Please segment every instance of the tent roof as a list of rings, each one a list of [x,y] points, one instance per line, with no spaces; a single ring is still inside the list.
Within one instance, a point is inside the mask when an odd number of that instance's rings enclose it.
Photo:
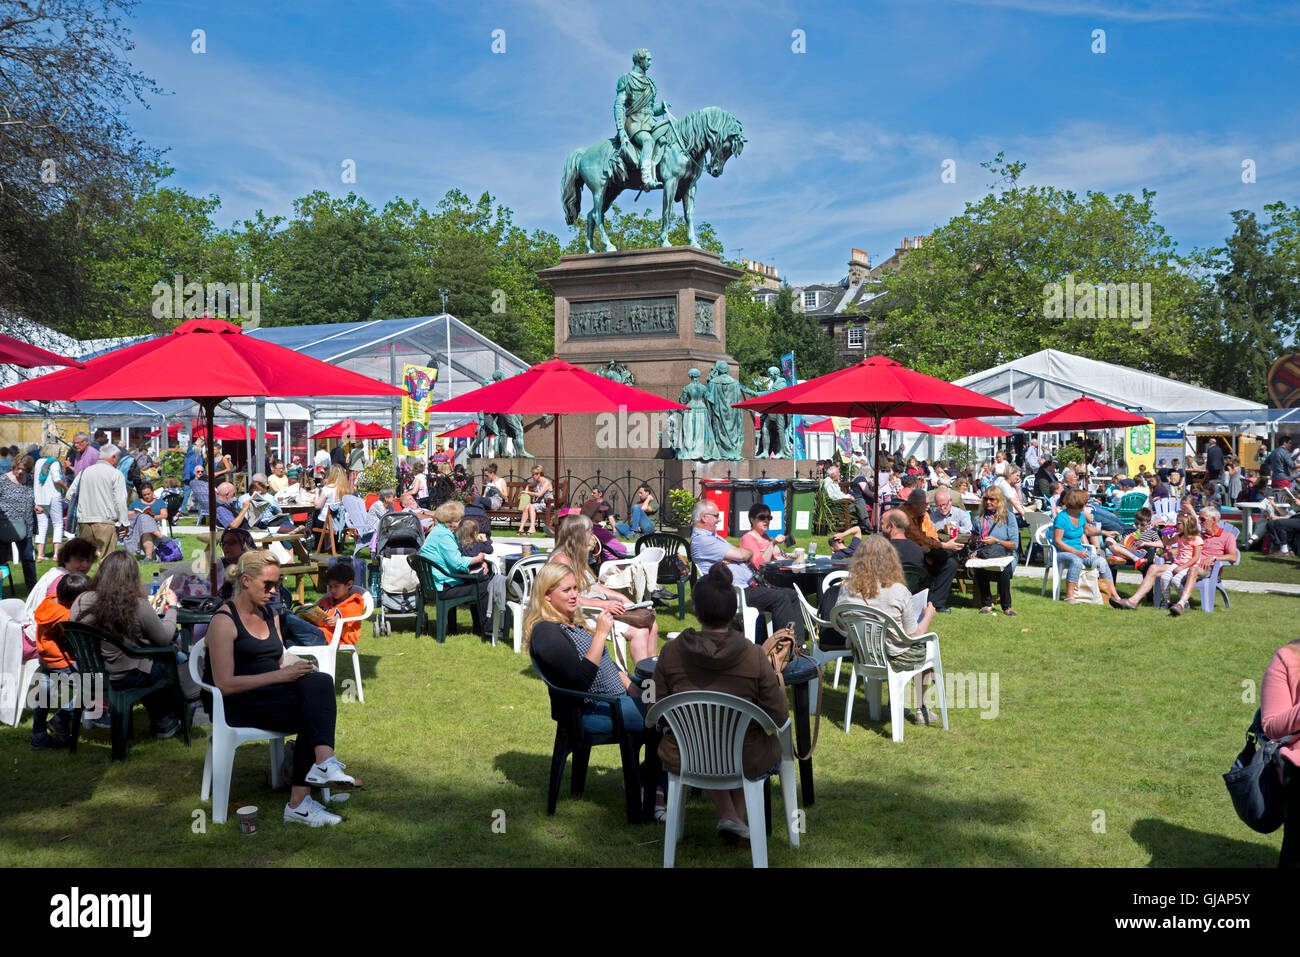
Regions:
[[[1120,408],[1149,414],[1212,410],[1264,410],[1264,405],[1150,373],[1047,348],[958,380],[956,384],[1011,404],[1026,416],[1040,415],[1084,395]]]

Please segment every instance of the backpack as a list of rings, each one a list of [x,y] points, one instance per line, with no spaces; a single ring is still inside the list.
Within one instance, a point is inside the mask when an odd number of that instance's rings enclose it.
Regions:
[[[163,538],[158,544],[155,551],[155,559],[162,563],[178,562],[184,560],[184,553],[177,539],[171,538]]]
[[[1284,823],[1285,811],[1283,787],[1275,766],[1282,760],[1278,752],[1281,745],[1290,742],[1296,735],[1289,735],[1276,741],[1265,738],[1262,732],[1261,711],[1257,710],[1247,733],[1246,745],[1223,778],[1238,817],[1255,831],[1266,834],[1274,832]]]

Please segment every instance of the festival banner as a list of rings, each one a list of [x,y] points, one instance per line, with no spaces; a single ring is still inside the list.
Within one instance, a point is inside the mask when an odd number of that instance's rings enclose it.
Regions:
[[[792,415],[791,420],[789,451],[792,459],[799,460],[807,460],[806,440],[802,430],[803,423],[801,415]],[[797,384],[795,357],[793,351],[780,356],[780,364],[783,377],[790,386]]]
[[[429,435],[429,408],[433,404],[432,395],[438,373],[436,368],[413,365],[404,365],[403,378],[406,394],[402,400],[402,417],[400,447],[403,454],[424,456]]]
[[[1126,427],[1124,448],[1127,471],[1130,476],[1138,474],[1140,465],[1145,465],[1148,472],[1154,472],[1156,463],[1155,428],[1152,420],[1148,420],[1144,425]]]
[[[853,419],[849,417],[831,416],[837,448],[842,459],[848,460],[852,455],[851,423]]]

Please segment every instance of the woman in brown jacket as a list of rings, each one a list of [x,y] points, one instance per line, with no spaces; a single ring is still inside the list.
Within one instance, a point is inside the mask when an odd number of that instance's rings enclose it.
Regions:
[[[693,588],[694,611],[702,626],[700,630],[686,629],[661,649],[653,677],[653,687],[658,698],[685,691],[713,691],[734,695],[758,705],[780,726],[788,719],[787,702],[776,675],[760,648],[731,626],[737,611],[737,602],[727,564],[719,562]],[[743,772],[751,780],[765,775],[780,759],[780,740],[751,723],[746,733],[743,750]],[[708,791],[719,813],[718,835],[748,840],[743,788]],[[675,773],[680,770],[680,754],[672,733],[665,730],[658,752],[666,770]]]

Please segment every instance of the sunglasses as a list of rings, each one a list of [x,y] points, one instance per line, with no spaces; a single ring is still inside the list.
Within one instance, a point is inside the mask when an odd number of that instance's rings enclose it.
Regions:
[[[263,581],[261,582],[264,592],[271,593],[275,591],[280,585],[280,581],[278,578],[270,581]]]

